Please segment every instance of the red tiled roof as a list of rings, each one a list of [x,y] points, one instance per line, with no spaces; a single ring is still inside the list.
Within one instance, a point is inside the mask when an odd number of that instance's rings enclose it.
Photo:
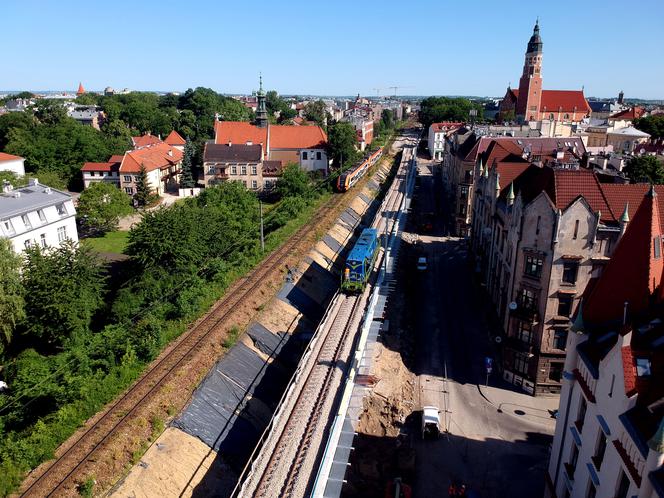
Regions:
[[[176,131],[174,129],[166,138],[164,141],[166,143],[173,146],[178,145],[185,145],[186,143],[185,139]]]
[[[628,397],[632,395],[636,392],[636,370],[634,360],[632,353],[631,346],[628,345],[621,348],[625,393]]]
[[[114,163],[121,163],[124,157],[123,153],[119,155],[113,155],[109,158],[109,162]]]
[[[144,165],[147,171],[164,168],[176,164],[182,160],[183,154],[180,150],[174,148],[163,142],[153,145],[126,152],[120,167],[120,172],[125,172],[132,173],[139,172],[141,165]]]
[[[150,134],[145,135],[136,137],[132,137],[132,142],[135,148],[145,147],[146,146],[161,143],[163,142],[157,137]]]
[[[23,159],[22,157],[14,155],[1,152],[0,153],[0,162],[5,161],[11,161],[19,159]]]
[[[582,196],[588,203],[591,209],[595,212],[600,211],[603,221],[615,221],[616,217],[610,208],[608,204],[596,175],[592,171],[584,169],[573,170],[565,169],[554,169],[554,198],[552,200],[558,209],[566,209],[577,197]]]
[[[633,120],[644,116],[646,112],[645,108],[635,106],[635,107],[619,112],[609,117],[609,120]]]
[[[602,189],[609,204],[615,216],[619,218],[622,214],[626,205],[628,204],[628,214],[631,220],[634,216],[650,187],[648,184],[601,184]],[[664,202],[658,202],[659,208],[659,217],[661,222],[664,223]],[[658,196],[664,196],[664,185],[655,185],[655,191]],[[659,228],[664,234],[664,225]]]
[[[92,171],[96,172],[97,171],[104,171],[109,172],[117,168],[117,163],[113,162],[86,162],[81,169],[81,171],[85,171],[87,172]],[[116,166],[116,168],[112,167]]]
[[[215,124],[215,144],[228,144],[229,142],[233,144],[245,144],[248,142],[255,144],[267,144],[267,128],[260,128],[250,123],[246,122],[216,121]]]
[[[592,323],[601,324],[622,321],[624,310],[624,303],[628,302],[629,317],[637,317],[647,309],[651,301],[651,297],[660,286],[664,264],[660,246],[660,257],[655,258],[654,244],[657,236],[661,235],[658,195],[646,195],[616,247],[612,256],[584,305],[583,317]]]
[[[448,131],[449,130],[453,128],[458,128],[464,125],[464,123],[462,122],[440,122],[438,123],[432,123],[432,125],[434,132]]]
[[[542,90],[540,105],[540,112],[584,112],[582,111],[591,112],[591,109],[584,96],[583,91],[577,90]],[[510,89],[516,98],[518,98],[519,89]]]
[[[500,175],[499,182],[503,192],[508,191],[511,183],[529,167],[530,163],[526,161],[522,162],[498,162],[496,166],[498,174]]]
[[[271,125],[269,128],[270,144],[269,142],[270,149],[293,149],[316,148],[322,148],[326,146],[327,142],[327,136],[320,126],[304,126],[300,127],[284,125]]]

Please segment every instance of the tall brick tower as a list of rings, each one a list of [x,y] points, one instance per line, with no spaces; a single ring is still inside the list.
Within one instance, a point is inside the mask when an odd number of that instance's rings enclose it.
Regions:
[[[533,34],[528,42],[523,71],[519,84],[519,92],[516,105],[516,114],[519,119],[524,120],[540,120],[540,107],[542,88],[542,78],[541,74],[542,54],[543,44],[539,32],[539,25],[537,21],[534,27]]]

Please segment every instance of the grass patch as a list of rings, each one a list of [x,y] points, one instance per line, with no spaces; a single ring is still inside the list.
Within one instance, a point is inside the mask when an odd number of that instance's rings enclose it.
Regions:
[[[128,231],[116,231],[107,233],[102,237],[86,238],[81,240],[81,244],[99,253],[112,253],[123,254],[127,246],[129,233]]]

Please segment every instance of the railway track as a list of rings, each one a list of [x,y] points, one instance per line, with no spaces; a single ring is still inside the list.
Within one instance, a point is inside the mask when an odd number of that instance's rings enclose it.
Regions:
[[[110,404],[99,418],[82,433],[79,437],[21,492],[21,496],[28,497],[61,496],[67,491],[65,487],[75,478],[85,465],[120,429],[128,424],[147,400],[157,393],[168,379],[206,344],[206,340],[234,311],[236,306],[253,293],[263,282],[264,278],[280,267],[287,256],[311,231],[313,221],[302,226],[281,246],[272,253],[235,288],[230,289],[224,298],[217,302],[208,314],[171,344],[138,380],[121,396]],[[347,194],[334,196],[320,208],[314,219],[319,219],[339,205]]]

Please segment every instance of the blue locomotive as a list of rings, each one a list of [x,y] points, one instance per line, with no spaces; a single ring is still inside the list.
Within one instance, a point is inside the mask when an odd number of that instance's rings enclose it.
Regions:
[[[348,256],[345,265],[342,276],[341,286],[342,290],[350,293],[363,291],[369,278],[378,253],[379,246],[378,237],[378,231],[374,228],[366,228],[362,232]]]

